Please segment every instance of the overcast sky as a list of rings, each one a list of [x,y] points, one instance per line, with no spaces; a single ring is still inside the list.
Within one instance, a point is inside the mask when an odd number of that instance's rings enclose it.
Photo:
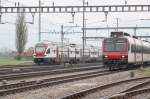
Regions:
[[[150,26],[150,20],[146,21],[141,21],[138,19],[150,19],[150,13],[146,12],[141,13],[137,13],[133,12],[134,13],[129,13],[125,12],[127,13],[108,13],[108,22],[102,22],[100,21],[105,20],[105,16],[104,13],[86,13],[87,24],[85,25],[88,27],[106,27],[108,23],[108,26],[116,26],[116,18],[119,18],[119,26]],[[72,21],[72,17],[71,14],[65,14],[59,13],[61,14],[42,14],[42,32],[55,31],[61,31],[61,25],[68,26],[77,24],[77,25],[81,27],[74,28],[68,29],[70,28],[64,28],[64,31],[72,32],[73,31],[81,31],[82,25],[82,14],[80,13],[76,13],[74,19],[74,24],[68,22]],[[3,22],[7,24],[0,24],[0,49],[2,48],[6,48],[15,50],[15,26],[16,14],[2,14],[2,22]],[[35,17],[34,24],[27,24],[28,26],[28,33],[29,37],[28,38],[28,42],[26,48],[33,46],[37,41],[38,43],[38,14],[35,14]],[[72,5],[70,6],[77,5],[82,5],[82,0],[41,0],[43,6],[52,6],[53,1],[57,6],[61,6],[61,5],[65,6]],[[28,6],[37,6],[38,4],[38,0],[2,0],[2,6],[14,6],[15,1],[16,2],[20,2],[21,5]],[[88,0],[89,5],[123,5],[125,4],[125,0]],[[68,34],[64,37],[67,38],[66,42],[70,42],[75,43],[82,44],[82,34]],[[42,34],[42,40],[56,41],[60,41],[60,34]],[[112,30],[106,31],[102,30],[100,31],[87,31],[87,36],[108,36],[111,31]],[[139,5],[146,4],[144,5],[150,4],[150,0],[127,0],[127,4],[132,5],[130,4]],[[150,30],[137,30],[138,35],[145,35],[149,33],[150,36]],[[26,21],[28,22],[32,21],[32,15],[30,14],[26,14]],[[89,41],[86,43],[96,45],[100,44],[100,41]],[[133,31],[133,30],[122,30],[131,34],[135,33]]]

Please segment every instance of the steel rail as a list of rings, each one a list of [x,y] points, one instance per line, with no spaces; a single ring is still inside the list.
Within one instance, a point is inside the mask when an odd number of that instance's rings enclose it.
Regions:
[[[144,88],[142,89],[138,89],[140,88],[148,85],[149,83],[150,85],[150,81],[145,81],[147,82],[143,82],[134,86],[131,87],[123,91],[108,98],[106,99],[127,99],[130,97],[128,96],[133,96],[139,94],[141,94],[141,90],[142,90],[142,92],[143,94],[145,89],[147,90],[147,88],[144,89]]]
[[[0,96],[2,96],[15,93],[22,92],[28,90],[36,89],[40,88],[54,85],[62,83],[64,83],[72,81],[84,79],[92,77],[107,75],[114,73],[116,73],[119,71],[112,71],[114,72],[106,71],[96,71],[98,72],[85,73],[76,75],[72,75],[60,77],[47,79],[37,81],[25,82],[11,85],[7,85],[3,86],[0,87],[2,90],[0,90]]]
[[[141,89],[127,92],[114,95],[114,96],[107,98],[108,99],[128,99],[134,96],[143,94],[148,93],[150,93],[150,88],[143,88],[145,89]]]
[[[0,90],[8,89],[11,88],[24,86],[29,85],[40,83],[44,83],[45,82],[57,80],[61,79],[74,77],[88,75],[101,72],[102,73],[107,72],[105,71],[93,71],[95,72],[83,73],[77,74],[65,76],[55,77],[53,77],[45,79],[32,81],[25,82],[21,82],[7,85],[0,86]]]
[[[42,67],[47,66],[51,66],[49,67],[54,66],[64,66],[62,65],[55,65],[45,64],[39,65],[34,64],[30,65],[4,65],[0,66],[0,70],[2,68],[14,68],[18,67],[19,68],[23,68],[36,67],[41,67],[44,66]],[[76,64],[72,64],[73,67],[74,66],[80,66],[89,65],[87,66],[92,65],[96,65],[101,64],[101,62],[97,62],[95,63],[84,63],[80,64],[82,63]],[[68,66],[72,66],[70,65],[68,65]],[[66,66],[67,66],[67,65],[66,65]]]
[[[0,75],[11,74],[20,73],[31,72],[38,71],[53,70],[59,69],[63,69],[67,68],[65,69],[69,68],[67,69],[72,68],[83,67],[87,66],[89,67],[90,67],[90,64],[89,66],[87,65],[89,64],[85,65],[81,65],[67,66],[43,66],[37,67],[39,66],[34,67],[36,66],[30,67],[19,67],[15,68],[17,67],[13,68],[0,68]],[[96,65],[95,63],[94,67]]]
[[[82,99],[80,98],[87,96],[85,95],[98,91],[96,90],[101,90],[112,87],[112,86],[124,83],[129,82],[141,80],[146,79],[150,79],[150,77],[143,77],[141,78],[137,78],[126,80],[116,82],[104,85],[95,87],[93,88],[88,89],[78,92],[68,95],[58,98],[61,99]],[[117,99],[116,98],[113,98],[113,99]],[[121,98],[117,98],[118,99],[119,99]]]
[[[24,78],[27,77],[25,78],[29,77],[38,76],[46,75],[59,74],[65,73],[76,72],[84,71],[88,70],[101,69],[104,67],[96,66],[91,66],[90,67],[86,67],[76,68],[66,69],[62,69],[50,70],[38,72],[40,71],[37,72],[35,72],[21,73],[16,74],[2,75],[0,77],[0,81],[3,80],[12,80]]]
[[[141,83],[137,85],[131,87],[119,93],[125,93],[126,92],[133,91],[140,88],[148,85],[149,83],[150,85],[150,81],[146,81],[146,82]]]

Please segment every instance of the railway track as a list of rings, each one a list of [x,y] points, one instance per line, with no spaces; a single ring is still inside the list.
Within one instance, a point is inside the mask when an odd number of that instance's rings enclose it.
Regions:
[[[143,90],[137,89],[139,90],[133,90],[135,87],[135,84],[137,84],[136,86],[142,86],[148,83],[149,81],[150,83],[150,77],[143,77],[141,78],[137,78],[126,80],[116,82],[100,86],[96,86],[98,87],[88,89],[78,92],[68,95],[60,97],[59,99],[127,99],[130,97],[125,98],[123,98],[127,96],[126,95],[128,96],[135,95],[138,93],[143,93],[144,91],[144,90],[148,92],[149,92],[149,88],[141,89]],[[116,94],[116,93],[120,93],[118,92],[117,92],[119,88],[119,85],[128,84],[131,86],[130,82],[131,83],[133,84],[131,88],[131,89],[127,89],[123,91],[122,90],[120,94]],[[114,90],[109,90],[113,87],[116,89],[113,91]],[[115,93],[115,95],[115,96],[110,95],[110,91],[112,95],[113,93]],[[121,93],[126,91],[128,91],[130,92],[123,93]],[[123,89],[127,87],[125,86],[124,86]],[[118,88],[116,87],[117,85],[118,87]],[[131,90],[133,91],[129,91],[130,90],[133,89]],[[111,96],[113,97],[110,97]]]
[[[90,66],[101,65],[102,67],[102,64],[98,63],[85,63],[83,64],[73,64],[72,66],[70,65],[65,65],[67,66],[61,65],[44,65],[40,66],[42,65],[38,66],[37,65],[23,66],[19,66],[17,65],[13,67],[12,65],[11,67],[5,66],[7,67],[3,66],[1,67],[0,65],[0,75],[10,74],[21,73],[29,72],[38,71],[50,70],[61,69],[68,68],[81,67]]]
[[[78,72],[91,70],[102,69],[104,68],[101,66],[89,66],[87,67],[83,67],[77,68],[76,66],[76,68],[62,69],[51,70],[41,71],[32,72],[22,73],[13,74],[3,75],[0,76],[0,81],[5,80],[12,80],[25,78],[29,78],[38,76],[51,75],[58,74],[67,73]]]
[[[72,81],[84,79],[92,77],[107,75],[119,72],[117,71],[111,71],[103,70],[105,71],[96,70],[98,71],[88,73],[84,73],[75,75],[71,75],[67,76],[57,77],[46,79],[36,81],[22,82],[8,85],[0,86],[0,96],[8,95],[9,94],[21,92],[29,90],[36,89],[40,88],[54,85],[62,83],[70,82]]]
[[[49,66],[53,66],[58,67],[56,66],[60,67],[58,66],[64,66],[65,65],[60,64],[61,65],[51,65],[47,64],[39,65],[34,64],[32,65],[6,65],[0,66],[0,70],[2,68],[16,68],[14,67],[18,68],[16,67],[20,68],[21,66],[21,68],[32,67],[38,67]],[[91,65],[95,65],[102,64],[102,62],[98,62],[94,63],[86,63],[72,64],[72,65],[76,66],[80,66],[80,65],[84,66],[87,65],[87,66]],[[69,67],[71,65],[69,64],[68,64]],[[65,67],[66,66],[67,66],[66,64]]]
[[[131,87],[123,91],[118,94],[112,96],[107,99],[130,99],[128,98],[133,99],[131,98],[142,94],[149,93],[150,93],[150,79],[149,81],[143,82],[137,85]]]

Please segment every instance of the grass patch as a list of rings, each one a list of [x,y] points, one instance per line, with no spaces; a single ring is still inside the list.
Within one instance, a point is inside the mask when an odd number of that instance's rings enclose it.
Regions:
[[[33,64],[33,63],[32,59],[31,61],[20,60],[17,60],[13,58],[0,58],[0,66],[5,65],[29,65]]]
[[[144,76],[150,76],[150,70],[145,71],[143,72]]]

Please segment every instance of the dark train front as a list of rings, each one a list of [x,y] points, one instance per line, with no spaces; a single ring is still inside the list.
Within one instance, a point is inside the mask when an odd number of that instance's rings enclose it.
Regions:
[[[124,37],[123,34],[124,36],[123,32],[112,32],[111,35],[111,37],[107,38],[104,39],[103,44],[103,63],[107,68],[108,66],[109,70],[118,69],[126,67],[126,66],[128,63],[128,54],[129,44],[127,38]]]

